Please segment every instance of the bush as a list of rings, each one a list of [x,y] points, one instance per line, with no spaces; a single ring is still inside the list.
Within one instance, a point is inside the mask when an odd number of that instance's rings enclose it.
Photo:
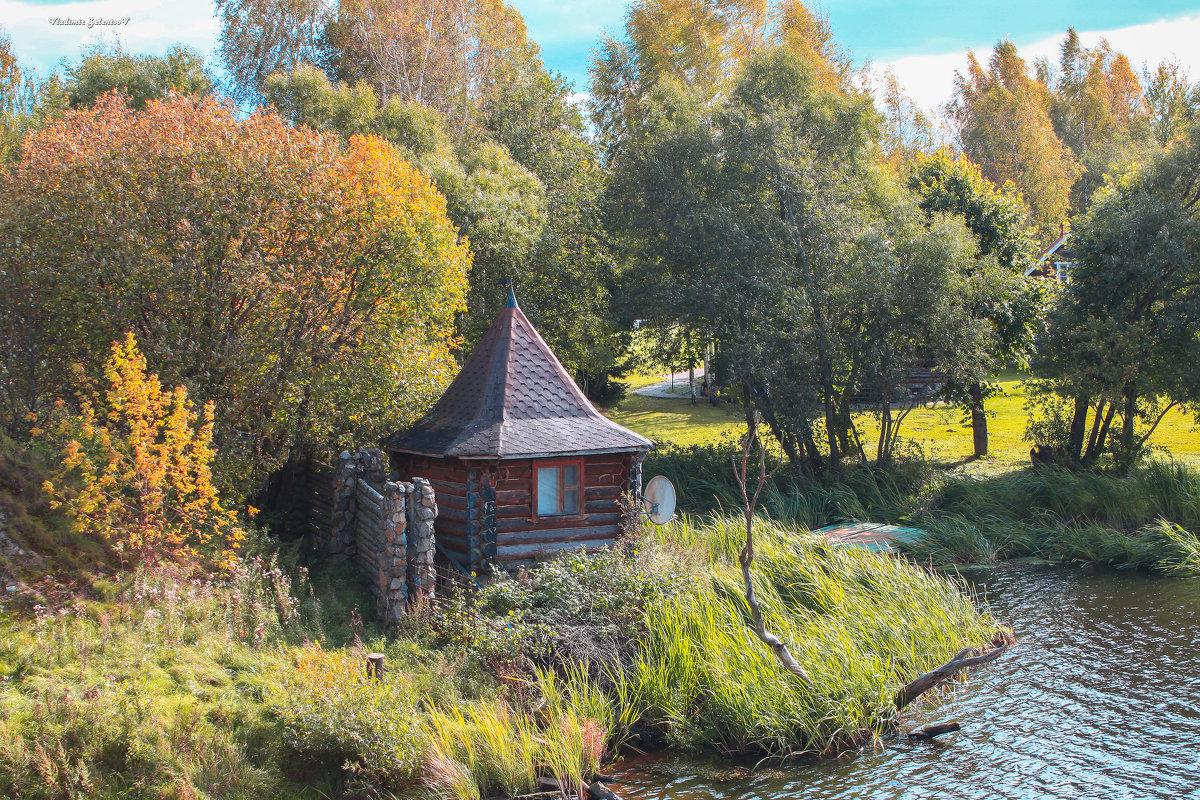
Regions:
[[[235,553],[245,534],[233,511],[223,506],[212,481],[213,404],[208,403],[197,413],[182,385],[167,391],[154,373],[148,373],[146,361],[131,333],[114,345],[103,370],[109,385],[104,397],[82,397],[78,414],[70,413],[60,401],[52,436],[62,451],[62,461],[52,480],[43,484],[54,508],[65,507],[77,533],[112,539],[117,550],[130,552],[142,563],[163,559],[186,562],[201,554],[227,571],[236,567]]]

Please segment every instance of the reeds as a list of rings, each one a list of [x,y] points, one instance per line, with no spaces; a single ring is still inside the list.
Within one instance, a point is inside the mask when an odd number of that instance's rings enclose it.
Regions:
[[[945,482],[932,498],[931,508],[915,522],[929,534],[911,548],[919,557],[941,562],[983,562],[1020,556],[1105,565],[1129,566],[1176,574],[1200,574],[1200,563],[1193,556],[1200,543],[1194,531],[1200,530],[1200,472],[1180,462],[1156,460],[1147,462],[1124,476],[1105,473],[1075,472],[1055,467],[1026,470],[988,479],[959,478]]]
[[[892,695],[901,684],[944,661],[959,648],[988,640],[996,627],[954,584],[896,559],[856,549],[831,547],[820,538],[764,520],[756,524],[755,580],[768,628],[785,640],[812,679],[807,687],[784,670],[752,631],[735,558],[743,534],[740,520],[720,518],[708,522],[686,519],[662,536],[703,553],[709,569],[689,589],[649,615],[650,636],[621,680],[620,695],[639,703],[642,719],[672,744],[780,754],[801,751],[834,752],[883,732],[893,718]]]

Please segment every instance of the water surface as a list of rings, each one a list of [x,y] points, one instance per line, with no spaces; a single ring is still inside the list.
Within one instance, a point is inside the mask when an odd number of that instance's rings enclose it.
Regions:
[[[1002,658],[971,673],[969,680],[940,701],[904,715],[902,728],[909,730],[934,722],[958,721],[964,729],[933,742],[885,741],[877,748],[831,760],[801,759],[754,770],[730,761],[632,760],[622,765],[615,788],[627,800],[760,799],[788,797],[877,800],[901,798],[1200,798],[1200,581],[1163,579],[1136,573],[1013,564],[966,574],[997,618],[1014,627],[1019,641]]]

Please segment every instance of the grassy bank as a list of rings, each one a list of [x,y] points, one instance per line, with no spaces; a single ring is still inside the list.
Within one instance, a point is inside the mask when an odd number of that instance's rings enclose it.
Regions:
[[[616,740],[637,739],[640,747],[704,748],[775,755],[799,751],[834,752],[880,734],[893,722],[893,693],[918,674],[946,661],[959,648],[990,640],[997,626],[950,582],[898,560],[863,551],[829,547],[822,539],[764,520],[759,525],[755,580],[768,628],[787,641],[813,681],[806,687],[784,670],[751,630],[736,558],[744,531],[737,519],[687,519],[657,531],[642,541],[632,559],[572,557],[490,585],[481,595],[476,619],[487,631],[505,625],[500,645],[552,664],[588,663],[590,675],[612,705]],[[570,622],[589,619],[583,632]],[[629,587],[613,594],[613,585]]]
[[[345,572],[309,579],[305,572],[282,570],[269,561],[247,561],[230,582],[219,584],[159,570],[94,582],[92,596],[60,608],[37,607],[32,614],[0,612],[0,796],[20,798],[208,798],[401,797],[474,798],[529,793],[543,775],[576,787],[622,744],[762,752],[831,751],[880,733],[893,721],[890,699],[897,687],[961,647],[990,638],[994,627],[950,582],[893,559],[825,548],[821,541],[765,523],[756,574],[769,625],[788,640],[814,680],[811,688],[796,684],[749,631],[735,567],[736,524],[686,522],[622,551],[555,561],[422,613],[397,639],[385,640],[359,621],[355,606],[366,600]],[[382,682],[364,679],[366,651],[384,651],[388,670]]]
[[[764,491],[762,509],[774,519],[809,530],[841,521],[873,521],[909,525],[926,530],[928,535],[911,549],[917,558],[938,563],[979,563],[1026,556],[1061,561],[1145,568],[1172,574],[1200,574],[1200,469],[1185,462],[1159,459],[1146,462],[1125,475],[1073,471],[1053,467],[1025,468],[992,475],[949,474],[917,459],[886,472],[865,468],[849,468],[838,481],[800,481],[786,475],[778,476]],[[665,474],[676,484],[684,508],[697,514],[738,507],[730,459],[735,444],[728,441],[715,445],[663,448],[650,454],[645,467],[646,475]]]

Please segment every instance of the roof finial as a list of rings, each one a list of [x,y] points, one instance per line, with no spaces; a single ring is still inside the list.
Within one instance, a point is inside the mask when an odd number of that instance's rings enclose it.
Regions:
[[[509,291],[506,303],[506,307],[511,308],[518,308],[518,306],[513,285],[511,280],[508,280]]]

